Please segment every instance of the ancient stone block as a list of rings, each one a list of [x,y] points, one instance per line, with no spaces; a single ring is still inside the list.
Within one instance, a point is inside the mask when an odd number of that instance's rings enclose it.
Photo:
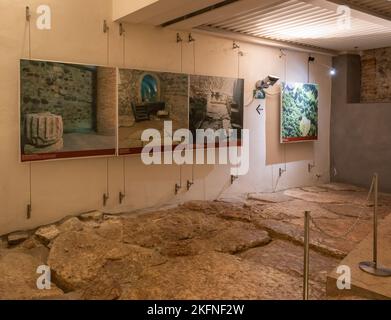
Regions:
[[[95,232],[90,230],[81,232],[67,232],[62,234],[53,242],[53,246],[50,252],[48,263],[53,271],[54,277],[54,281],[69,291],[86,288],[92,285],[97,286],[96,280],[103,279],[102,274],[108,274],[112,279],[128,282],[148,266],[159,265],[167,260],[153,250],[131,245],[124,245],[118,242],[102,238],[94,233]],[[98,288],[95,292],[102,291]]]
[[[43,227],[37,230],[35,234],[39,240],[46,244],[50,243],[53,240],[60,234],[60,232],[56,226],[52,225],[51,226],[45,227]]]
[[[93,212],[89,212],[81,215],[80,218],[83,221],[93,220],[94,221],[98,221],[102,220],[103,216],[103,213],[99,211],[95,211]]]
[[[56,115],[49,113],[38,113],[34,114],[25,114],[24,130],[26,142],[31,145],[38,148],[50,146],[55,144],[62,140],[63,134],[63,121],[61,116]]]
[[[217,236],[212,239],[212,243],[214,244],[214,249],[219,252],[229,253],[234,254],[247,250],[251,248],[263,246],[269,243],[271,240],[268,233],[265,231],[257,229],[251,225],[248,225],[244,223],[237,223],[231,227],[221,231]]]
[[[24,154],[46,153],[52,153],[57,152],[62,150],[64,145],[63,140],[64,139],[61,139],[57,142],[49,146],[43,147],[37,147],[33,145],[27,144],[24,147]]]
[[[59,227],[59,230],[62,232],[78,231],[82,231],[83,229],[83,224],[78,218],[74,217],[72,217],[63,222]]]
[[[38,259],[31,255],[20,252],[11,252],[0,258],[0,299],[20,300],[27,299],[38,299],[49,298],[53,296],[59,296],[63,294],[62,290],[58,289],[54,283],[51,283],[51,290],[39,290],[36,285],[37,277],[38,276],[36,272],[38,266],[43,265],[45,262]]]
[[[27,232],[23,232],[24,231],[20,232],[16,232],[9,234],[7,238],[8,244],[9,245],[16,245],[23,242],[28,239],[29,235]]]

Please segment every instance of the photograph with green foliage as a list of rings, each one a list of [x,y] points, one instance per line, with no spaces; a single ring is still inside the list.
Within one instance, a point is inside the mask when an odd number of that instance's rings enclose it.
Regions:
[[[281,109],[281,142],[283,143],[318,140],[318,85],[314,84],[292,83],[282,83],[282,91],[281,96],[282,100]]]

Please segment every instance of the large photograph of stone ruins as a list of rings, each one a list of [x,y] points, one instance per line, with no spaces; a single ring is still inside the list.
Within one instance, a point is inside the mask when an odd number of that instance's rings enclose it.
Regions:
[[[116,94],[117,76],[115,68],[100,67],[33,60],[20,60],[20,103],[21,161],[28,161],[103,155],[114,155],[116,150],[116,107],[117,103]]]
[[[237,139],[240,140],[241,132],[243,128],[244,83],[244,79],[240,79],[195,75],[190,76],[190,113],[189,118],[190,126],[195,142],[196,140],[196,129],[212,129],[216,131],[220,129],[225,129],[228,134],[228,129],[237,129]],[[219,137],[225,139],[228,136],[223,134]]]
[[[119,109],[118,113],[119,117],[119,127],[118,131],[119,139],[119,154],[139,153],[147,142],[143,142],[141,138],[143,131],[147,129],[154,129],[158,130],[162,140],[168,133],[164,131],[164,121],[172,121],[173,132],[178,129],[188,128],[188,85],[189,87],[188,75],[163,72],[157,72],[129,69],[119,69],[119,80],[118,89]]]

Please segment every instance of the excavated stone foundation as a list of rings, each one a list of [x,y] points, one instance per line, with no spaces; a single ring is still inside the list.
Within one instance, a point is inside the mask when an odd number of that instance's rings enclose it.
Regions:
[[[192,201],[168,210],[153,210],[147,213],[130,213],[116,216],[95,212],[69,218],[54,225],[44,227],[32,232],[12,234],[4,238],[0,246],[0,299],[6,299],[302,299],[303,241],[303,224],[304,211],[309,210],[321,230],[311,227],[310,277],[310,299],[328,299],[326,292],[326,277],[370,232],[372,227],[371,216],[373,210],[366,200],[367,191],[352,186],[333,184],[308,188],[299,188],[272,194],[249,194],[245,200],[203,201]],[[51,290],[38,290],[36,286],[37,275],[36,270],[39,265],[47,265],[51,267],[52,285]],[[379,218],[385,218],[391,211],[391,195],[380,194]],[[356,222],[357,217],[361,218],[351,233],[343,238],[337,238]],[[337,236],[332,238],[322,232]]]

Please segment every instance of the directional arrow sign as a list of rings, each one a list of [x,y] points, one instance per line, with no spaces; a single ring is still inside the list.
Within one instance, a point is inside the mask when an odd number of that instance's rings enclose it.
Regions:
[[[259,105],[256,110],[257,111],[259,115],[261,115],[261,111],[263,111],[263,108],[261,108],[261,105]]]

